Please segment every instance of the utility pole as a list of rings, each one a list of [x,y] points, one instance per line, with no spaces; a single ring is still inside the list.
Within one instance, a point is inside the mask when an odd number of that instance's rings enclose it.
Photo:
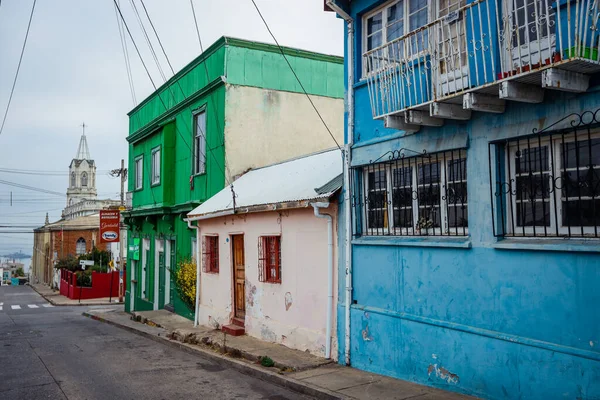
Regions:
[[[119,302],[123,302],[123,295],[124,290],[122,281],[123,277],[124,267],[124,244],[124,236],[123,234],[124,230],[123,228],[124,224],[120,221],[119,228],[120,226],[119,239]],[[121,168],[113,170],[109,174],[114,177],[120,176],[121,180],[121,189],[120,198],[121,204],[120,209],[121,213],[125,208],[125,182],[127,178],[127,174],[128,170],[125,168],[124,159],[121,159]]]

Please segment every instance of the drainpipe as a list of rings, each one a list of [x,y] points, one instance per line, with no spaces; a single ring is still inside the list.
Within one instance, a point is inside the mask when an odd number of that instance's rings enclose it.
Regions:
[[[352,251],[351,247],[352,233],[352,226],[351,221],[352,217],[351,202],[350,170],[351,160],[351,148],[353,143],[354,127],[354,91],[353,87],[354,81],[354,21],[351,16],[340,7],[334,3],[334,0],[327,0],[325,3],[347,22],[347,68],[348,72],[347,93],[347,106],[348,110],[347,127],[347,143],[344,150],[344,180],[345,194],[344,198],[345,206],[345,282],[346,289],[345,304],[345,364],[350,366],[350,308],[352,300]]]
[[[329,202],[318,202],[310,204],[314,207],[314,213],[315,217],[320,218],[327,219],[328,245],[328,270],[327,268],[328,282],[327,317],[326,328],[326,338],[325,357],[330,360],[331,357],[332,328],[333,300],[333,276],[334,272],[333,251],[333,231],[332,216],[328,214],[320,214],[320,208],[324,209],[329,207]]]
[[[192,225],[192,220],[188,219],[184,219],[187,223],[189,229],[196,229],[196,266],[197,270],[196,289],[195,309],[194,322],[194,327],[198,327],[198,321],[200,294],[200,288],[201,266],[200,264],[201,260],[200,252],[201,250],[201,243],[200,226],[196,225]]]

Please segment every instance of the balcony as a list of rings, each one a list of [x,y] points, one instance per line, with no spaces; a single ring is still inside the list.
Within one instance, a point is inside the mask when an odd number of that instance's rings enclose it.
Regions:
[[[410,33],[363,54],[363,75],[367,82],[373,118],[385,120],[386,127],[415,132],[422,126],[442,126],[445,119],[469,120],[473,111],[503,113],[506,101],[542,103],[545,89],[584,93],[588,89],[590,75],[600,71],[600,35],[598,31],[599,7],[596,0],[476,0]]]

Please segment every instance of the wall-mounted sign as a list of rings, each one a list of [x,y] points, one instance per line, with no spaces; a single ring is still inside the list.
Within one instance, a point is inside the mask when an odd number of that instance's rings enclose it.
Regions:
[[[132,238],[132,243],[129,247],[129,251],[131,254],[133,260],[139,261],[140,257],[139,252],[140,239],[138,238]]]
[[[120,211],[116,210],[100,210],[100,243],[106,243],[119,242]]]

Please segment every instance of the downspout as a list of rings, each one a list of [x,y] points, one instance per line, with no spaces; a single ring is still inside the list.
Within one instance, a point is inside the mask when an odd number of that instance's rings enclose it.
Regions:
[[[332,330],[333,310],[333,277],[334,273],[333,250],[333,229],[332,216],[328,214],[320,214],[320,208],[329,208],[329,202],[318,202],[310,204],[314,207],[314,213],[315,217],[320,218],[327,219],[328,245],[328,266],[327,270],[328,280],[328,294],[326,320],[327,318],[326,327],[326,335],[325,358],[330,359],[331,355]]]
[[[347,22],[347,68],[348,72],[347,93],[347,106],[348,110],[347,127],[347,143],[344,150],[344,179],[345,227],[345,285],[346,289],[345,304],[345,364],[350,366],[350,308],[352,300],[352,251],[351,247],[352,233],[351,187],[350,182],[351,148],[353,143],[354,127],[354,91],[353,87],[354,81],[354,53],[353,49],[354,43],[354,19],[340,7],[334,3],[334,0],[327,0],[325,3]]]
[[[200,226],[196,225],[192,225],[192,220],[188,219],[184,219],[187,223],[189,229],[196,229],[196,269],[197,267],[196,290],[195,308],[194,319],[194,327],[197,327],[199,318],[198,316],[199,312],[200,290],[201,264],[200,266],[201,258],[200,254],[201,250],[201,243]]]

